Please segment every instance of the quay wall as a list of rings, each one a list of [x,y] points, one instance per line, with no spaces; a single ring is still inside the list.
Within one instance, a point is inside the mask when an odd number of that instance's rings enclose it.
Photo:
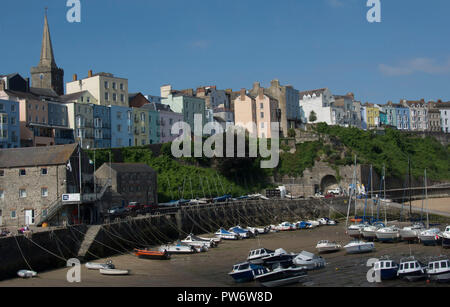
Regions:
[[[0,239],[0,279],[15,278],[18,270],[31,268],[38,272],[67,266],[64,259],[77,258],[83,262],[100,258],[105,258],[113,255],[130,253],[135,248],[158,245],[171,242],[178,239],[182,239],[189,233],[200,234],[214,232],[221,227],[228,228],[236,225],[247,226],[263,226],[280,223],[284,221],[292,221],[330,216],[334,218],[340,218],[345,217],[347,209],[347,199],[313,199],[245,201],[203,205],[197,205],[178,208],[162,209],[155,215],[129,217],[101,225],[91,238],[89,230],[93,226],[81,225],[55,229],[34,233],[28,238],[22,235]],[[86,241],[90,241],[86,254],[82,257],[78,256],[82,246]]]

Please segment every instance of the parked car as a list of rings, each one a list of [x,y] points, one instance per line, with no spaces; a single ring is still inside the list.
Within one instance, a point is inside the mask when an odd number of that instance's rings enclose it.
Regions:
[[[330,194],[339,195],[341,192],[339,188],[334,188],[336,189],[331,189],[327,191],[327,194]]]
[[[123,207],[115,207],[108,209],[107,213],[110,214],[121,214],[125,212],[127,210]]]

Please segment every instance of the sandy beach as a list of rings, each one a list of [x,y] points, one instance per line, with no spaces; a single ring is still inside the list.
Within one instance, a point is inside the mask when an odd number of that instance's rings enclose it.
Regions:
[[[224,241],[216,248],[211,248],[208,252],[188,255],[173,255],[170,260],[151,260],[139,259],[131,254],[117,256],[110,258],[118,269],[131,269],[131,274],[127,276],[105,276],[94,270],[88,270],[82,265],[80,283],[68,283],[66,277],[69,267],[46,272],[39,272],[38,278],[28,279],[13,279],[0,282],[0,287],[31,287],[35,286],[44,287],[78,287],[109,287],[220,287],[260,287],[257,282],[237,284],[227,274],[232,268],[233,264],[245,261],[249,251],[254,248],[263,247],[271,249],[283,248],[287,251],[297,253],[305,250],[316,253],[315,246],[318,241],[324,239],[337,241],[343,245],[347,244],[351,239],[345,233],[345,222],[335,226],[324,226],[310,230],[301,230],[266,234],[255,238],[236,241]],[[426,257],[442,255],[450,256],[450,250],[446,250],[441,247],[426,247],[420,244],[394,243],[380,243],[376,242],[376,251],[368,254],[354,255],[346,255],[344,249],[336,253],[323,255],[327,262],[327,267],[318,271],[310,272],[308,282],[304,284],[297,284],[292,286],[329,286],[333,287],[348,286],[379,286],[379,284],[372,284],[367,281],[366,274],[369,269],[366,265],[368,259],[388,255],[398,261],[403,257],[411,254],[426,262]],[[426,282],[421,282],[412,284],[401,281],[391,281],[381,284],[391,286],[427,286]]]

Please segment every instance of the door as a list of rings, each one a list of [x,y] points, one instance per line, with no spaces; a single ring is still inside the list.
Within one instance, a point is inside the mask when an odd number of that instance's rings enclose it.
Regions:
[[[34,223],[34,210],[25,210],[25,225],[33,225]]]
[[[2,217],[2,210],[0,210],[0,226],[3,226]]]

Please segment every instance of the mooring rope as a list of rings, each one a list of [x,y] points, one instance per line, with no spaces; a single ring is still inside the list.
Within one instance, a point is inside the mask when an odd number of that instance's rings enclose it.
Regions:
[[[19,250],[23,259],[27,265],[30,270],[33,271],[34,271],[26,259],[22,251],[22,249],[21,249],[16,236],[14,235],[15,240],[17,244]]]
[[[64,258],[54,253],[40,245],[25,236],[23,237],[25,238],[35,245],[43,250],[59,259],[65,261],[63,262],[67,262],[67,259]]]

